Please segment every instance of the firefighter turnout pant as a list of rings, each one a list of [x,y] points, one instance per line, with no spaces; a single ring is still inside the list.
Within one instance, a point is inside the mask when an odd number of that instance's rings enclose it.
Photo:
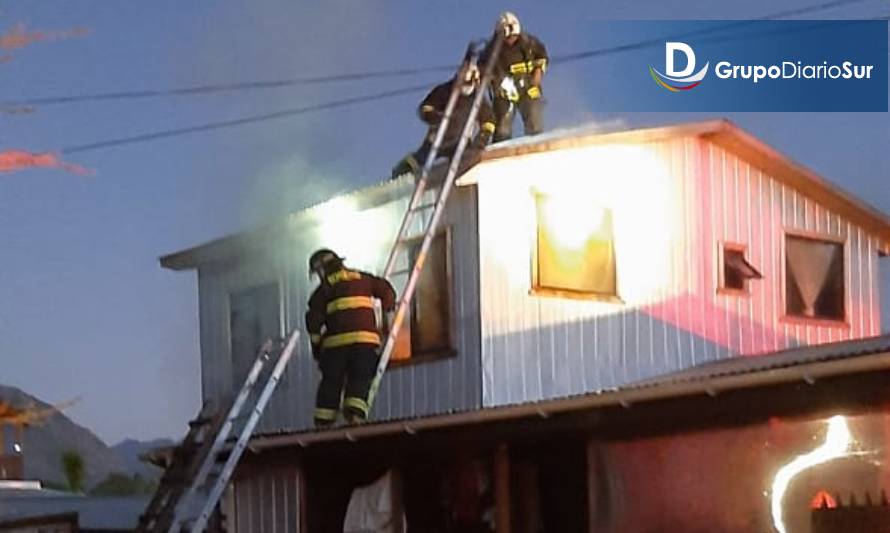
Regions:
[[[404,158],[393,170],[392,174],[392,178],[396,178],[401,175],[409,172],[414,174],[415,178],[419,178],[421,171],[432,148],[432,142],[427,138],[418,149]],[[460,176],[478,163],[481,160],[482,150],[477,143],[471,143],[465,149],[456,175]],[[445,157],[449,159],[454,155],[458,142],[448,144],[442,143],[437,153],[437,157]]]
[[[494,137],[494,143],[512,138],[512,131],[515,112],[517,107],[522,118],[525,135],[534,135],[540,133],[543,129],[543,103],[541,98],[533,99],[523,95],[518,101],[512,102],[506,98],[496,96],[493,103],[496,125]]]
[[[354,344],[345,346],[324,349],[319,359],[319,365],[323,375],[317,391],[316,406],[314,417],[316,426],[329,426],[336,421],[342,400],[344,416],[348,421],[363,420],[367,419],[369,408],[367,401],[371,383],[375,374],[378,361],[376,346],[368,344]]]

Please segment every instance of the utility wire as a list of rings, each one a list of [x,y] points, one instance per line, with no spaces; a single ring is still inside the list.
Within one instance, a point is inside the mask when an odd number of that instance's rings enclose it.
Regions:
[[[345,99],[336,100],[324,103],[283,110],[276,112],[257,115],[236,119],[214,122],[196,126],[179,128],[121,138],[117,139],[73,146],[58,151],[65,154],[90,151],[102,148],[136,143],[188,134],[232,127],[253,123],[290,117],[324,110],[370,102],[418,92],[429,89],[430,84],[416,86]]]
[[[454,72],[459,66],[455,64],[409,69],[394,69],[346,73],[318,76],[230,83],[226,84],[208,84],[181,88],[100,93],[52,97],[46,97],[0,102],[0,107],[40,106],[113,100],[122,100],[178,96],[192,96],[231,92],[261,90],[306,85],[313,85],[337,82],[406,77],[435,73]],[[758,21],[779,19],[811,13],[864,2],[869,0],[831,0],[819,4],[778,12],[751,20],[742,20],[700,30],[673,35],[668,35],[628,44],[561,55],[551,56],[551,62],[555,65],[610,54],[640,49],[660,44],[664,41],[717,32],[746,26]]]
[[[105,141],[73,146],[58,151],[66,154],[89,151],[116,146],[136,143],[194,133],[220,129],[284,118],[330,109],[361,104],[419,92],[429,88],[430,83],[411,87],[390,90],[383,92],[322,103],[236,119],[209,123],[201,125],[166,130]],[[614,53],[633,49],[629,46],[642,47],[642,42],[596,51],[585,52],[585,58],[605,55],[607,49]],[[834,6],[840,3],[849,3],[864,0],[836,0],[809,9],[824,9],[827,4]],[[750,37],[750,36],[735,36],[717,37],[707,40],[712,41],[729,40]],[[794,31],[805,31],[827,23],[824,21],[815,21],[813,26],[798,29]],[[574,55],[561,57],[566,62],[583,58]],[[890,16],[873,17],[871,20],[889,20]],[[655,41],[661,43],[665,38],[661,37]],[[852,19],[850,23],[861,22]],[[799,14],[803,8],[795,11]],[[747,24],[752,21],[742,21]]]

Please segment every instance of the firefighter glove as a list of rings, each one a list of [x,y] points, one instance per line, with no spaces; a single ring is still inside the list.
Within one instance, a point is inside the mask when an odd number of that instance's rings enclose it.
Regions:
[[[539,86],[531,86],[527,91],[527,95],[529,99],[536,100],[540,98],[541,96],[541,90]]]

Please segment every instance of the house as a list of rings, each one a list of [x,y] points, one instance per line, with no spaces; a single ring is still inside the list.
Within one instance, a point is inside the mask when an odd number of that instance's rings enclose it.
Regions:
[[[823,429],[825,414],[842,405],[856,405],[878,450],[885,445],[886,395],[873,381],[888,370],[888,341],[880,333],[878,258],[890,252],[890,219],[728,122],[719,120],[609,133],[581,130],[558,132],[493,145],[480,163],[458,180],[427,262],[401,345],[385,377],[369,426],[312,431],[311,418],[317,375],[306,345],[292,362],[258,428],[251,455],[240,466],[226,508],[237,531],[266,531],[277,525],[300,531],[340,531],[348,491],[379,476],[383,467],[397,467],[402,476],[409,527],[432,532],[450,519],[438,503],[444,486],[468,472],[489,480],[498,531],[651,531],[654,524],[675,524],[663,530],[749,530],[754,521],[707,512],[700,501],[673,518],[671,483],[704,498],[695,464],[718,466],[721,450],[771,437],[774,417],[787,416],[781,430],[810,440]],[[203,399],[222,400],[244,377],[261,340],[300,327],[311,284],[305,259],[316,247],[329,247],[346,256],[349,266],[380,272],[414,184],[396,180],[337,197],[269,226],[162,257],[163,267],[198,271]],[[751,473],[766,472],[798,442],[788,436],[769,459],[751,456]],[[641,498],[659,511],[638,513],[617,495]],[[884,470],[873,477],[872,490],[887,484]],[[763,501],[764,490],[757,490],[757,503],[743,506],[742,516]],[[830,398],[809,396],[824,387],[837,394]],[[710,484],[729,478],[715,473]]]

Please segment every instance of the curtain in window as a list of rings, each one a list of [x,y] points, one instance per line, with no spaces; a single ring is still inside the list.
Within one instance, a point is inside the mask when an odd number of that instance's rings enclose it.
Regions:
[[[794,281],[800,293],[804,307],[804,315],[810,317],[815,316],[815,304],[827,280],[830,267],[836,255],[842,252],[842,248],[839,244],[798,238],[787,238],[786,243],[786,249],[787,265],[791,272]]]

